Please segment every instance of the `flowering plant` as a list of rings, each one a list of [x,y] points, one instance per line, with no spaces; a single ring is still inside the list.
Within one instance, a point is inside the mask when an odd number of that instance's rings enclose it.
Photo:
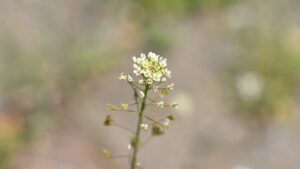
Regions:
[[[152,137],[163,135],[167,129],[169,129],[174,118],[173,114],[169,114],[165,116],[160,120],[156,120],[148,115],[145,111],[147,106],[151,106],[160,109],[168,107],[174,108],[178,108],[178,103],[167,104],[163,101],[158,101],[160,100],[150,98],[150,92],[153,92],[153,94],[158,94],[162,98],[168,95],[169,91],[173,90],[174,84],[164,85],[167,80],[171,78],[171,72],[167,68],[167,59],[160,56],[152,52],[149,52],[148,55],[142,54],[138,57],[133,56],[133,68],[134,68],[133,72],[135,76],[136,81],[131,74],[121,73],[118,79],[125,81],[129,84],[133,91],[134,97],[134,103],[130,104],[125,103],[121,103],[119,107],[112,104],[107,105],[108,109],[114,112],[120,111],[131,112],[135,112],[138,117],[136,130],[132,130],[124,126],[117,123],[113,120],[112,116],[107,115],[104,123],[105,126],[117,126],[123,129],[130,131],[133,135],[128,146],[130,151],[128,155],[123,156],[130,158],[130,165],[131,169],[140,168],[140,164],[137,160],[138,153],[139,149],[149,141]],[[148,132],[151,131],[150,137],[144,141],[141,140],[141,132]],[[102,152],[106,158],[111,158],[115,157],[106,149],[103,149]],[[134,110],[130,107],[136,105],[136,110]]]

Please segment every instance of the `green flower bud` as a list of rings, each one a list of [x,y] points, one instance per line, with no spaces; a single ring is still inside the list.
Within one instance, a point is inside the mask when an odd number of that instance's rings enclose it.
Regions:
[[[136,147],[138,143],[138,141],[136,140],[138,140],[136,136],[134,136],[131,140],[130,144],[132,148],[133,147]]]
[[[161,97],[167,96],[169,93],[169,89],[167,88],[162,88],[161,90],[160,88],[160,93]]]
[[[126,110],[128,110],[129,105],[124,103],[121,103],[120,105],[121,109]]]
[[[160,126],[157,124],[153,124],[152,127],[152,135],[155,136],[159,136],[164,134],[164,129]]]
[[[111,104],[107,104],[107,108],[112,111],[114,112],[118,111],[118,110],[115,105]]]
[[[167,115],[167,119],[171,120],[169,121],[174,121],[175,119],[176,118],[172,115],[169,115],[168,117]]]
[[[104,123],[105,126],[111,126],[113,123],[113,118],[109,115],[107,115],[105,120]]]
[[[108,149],[102,148],[102,153],[105,158],[110,159],[112,158],[112,154],[107,150]]]

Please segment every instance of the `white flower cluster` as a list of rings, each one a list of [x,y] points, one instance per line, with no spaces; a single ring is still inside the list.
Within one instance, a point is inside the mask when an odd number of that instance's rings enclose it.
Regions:
[[[155,54],[156,53],[151,52],[150,51],[146,57],[146,55],[142,53],[139,58],[138,58],[134,56],[133,58],[134,64],[133,63],[134,71],[133,71],[137,76],[141,76],[144,78],[140,80],[139,81],[141,84],[145,79],[146,83],[151,85],[153,82],[157,82],[166,81],[168,77],[169,79],[171,76],[171,72],[166,68],[167,64],[167,59]]]

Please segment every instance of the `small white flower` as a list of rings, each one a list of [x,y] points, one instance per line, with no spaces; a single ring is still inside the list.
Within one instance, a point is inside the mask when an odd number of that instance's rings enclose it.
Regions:
[[[162,101],[155,103],[155,106],[158,108],[164,108],[164,102]]]
[[[129,143],[127,147],[130,151],[132,148],[131,143],[130,145]]]
[[[156,93],[158,90],[158,86],[154,86],[153,89],[154,92]]]
[[[174,88],[174,83],[171,84],[166,87],[170,90],[173,90]]]
[[[133,81],[133,78],[129,75],[128,74],[127,79],[130,83],[131,82]]]
[[[140,79],[139,82],[139,84],[143,84],[144,83],[143,79]]]
[[[142,130],[147,131],[149,127],[149,125],[147,124],[142,124],[140,125],[141,129],[144,129]]]
[[[151,79],[147,79],[147,84],[151,85],[153,82],[153,80]]]
[[[150,77],[151,73],[150,71],[144,71],[143,73],[145,77],[148,77],[146,78]]]
[[[166,67],[167,65],[167,59],[164,59],[159,63],[161,67]]]
[[[142,68],[136,64],[133,64],[134,69],[139,70]]]
[[[125,73],[121,73],[119,77],[120,80],[127,80],[127,75]]]
[[[138,76],[141,75],[141,71],[139,70],[134,70],[134,72],[133,70],[134,74]]]
[[[143,91],[138,92],[140,93],[140,97],[143,98],[145,97],[145,95]]]
[[[168,80],[166,79],[171,77],[171,72],[166,68],[167,64],[167,59],[160,56],[152,52],[149,52],[148,55],[146,55],[142,53],[139,58],[133,57],[134,64],[133,65],[134,71],[133,71],[135,75],[140,76],[141,76],[144,78],[146,78],[146,80],[151,79],[151,81],[149,80],[150,83],[152,81],[151,85],[154,81],[157,82],[165,81]]]
[[[166,128],[170,128],[171,124],[170,125],[170,120],[167,118],[166,118],[163,123],[163,126]]]
[[[170,71],[166,69],[166,73],[167,77],[171,77],[171,71]]]
[[[137,62],[137,60],[136,56],[133,56],[132,58],[134,62]]]
[[[159,74],[154,74],[153,76],[153,80],[156,81],[160,81],[160,76],[157,75]]]
[[[147,57],[146,56],[143,52],[141,55],[141,59],[143,60]]]

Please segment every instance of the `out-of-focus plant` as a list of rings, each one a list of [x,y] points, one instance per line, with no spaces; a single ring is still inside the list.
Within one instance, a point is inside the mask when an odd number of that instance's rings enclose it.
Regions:
[[[297,98],[297,94],[300,77],[300,55],[295,50],[291,50],[291,46],[287,45],[288,43],[285,33],[280,33],[269,36],[259,29],[254,29],[243,32],[243,35],[239,34],[239,43],[242,44],[243,51],[243,55],[240,60],[235,60],[235,64],[232,65],[229,72],[230,86],[236,111],[237,114],[245,118],[261,124],[264,124],[269,121],[291,121],[295,115]],[[247,35],[252,34],[252,36]]]
[[[177,108],[178,103],[167,104],[163,101],[151,98],[151,94],[157,95],[157,94],[163,97],[167,96],[171,89],[173,91],[173,83],[169,85],[163,85],[171,76],[171,72],[166,68],[167,64],[167,60],[164,58],[151,52],[147,55],[143,54],[139,57],[133,57],[134,64],[133,65],[134,69],[133,73],[135,74],[138,79],[134,79],[131,74],[121,73],[119,79],[125,81],[129,84],[133,91],[134,101],[133,103],[121,103],[119,107],[112,104],[107,105],[108,109],[114,112],[122,111],[129,113],[135,113],[138,117],[137,123],[136,130],[132,130],[127,127],[116,122],[111,115],[107,116],[104,122],[104,126],[116,126],[126,130],[132,133],[133,135],[128,146],[130,151],[129,155],[125,155],[121,157],[128,157],[130,160],[130,165],[131,169],[140,168],[140,164],[138,161],[138,153],[140,149],[154,137],[157,136],[163,135],[167,129],[171,128],[171,123],[174,119],[173,115],[170,114],[158,120],[152,118],[150,114],[145,112],[147,107],[154,107],[158,109],[167,108]],[[111,158],[115,157],[107,149],[103,149],[103,153],[106,158]],[[141,140],[143,133],[148,135],[148,138],[143,141]],[[135,106],[136,110],[132,107]]]
[[[145,17],[142,19],[153,20],[157,20],[157,17],[163,18],[168,17],[175,17],[186,14],[192,13],[198,10],[207,11],[211,10],[214,11],[217,9],[221,9],[231,5],[240,0],[164,0],[166,1],[154,0],[151,1],[147,0],[132,0],[133,4],[135,4],[137,8],[136,8],[138,12],[142,12],[141,13],[140,17]]]
[[[143,47],[146,49],[152,49],[160,52],[164,52],[169,49],[173,42],[173,35],[176,34],[174,27],[177,21],[183,20],[192,15],[199,16],[204,13],[208,15],[220,12],[225,8],[241,0],[167,0],[163,1],[159,0],[132,0],[127,4],[123,1],[119,3],[123,3],[130,9],[128,13],[128,17],[141,27],[142,33],[143,43],[144,41]]]
[[[29,52],[26,49],[20,48],[18,42],[13,38],[13,34],[9,34],[5,36],[7,41],[1,51],[0,62],[0,158],[0,168],[7,169],[12,155],[24,145],[29,142],[38,135],[56,123],[55,119],[59,112],[69,106],[76,94],[80,91],[81,87],[97,77],[105,70],[112,67],[118,63],[117,48],[112,49],[108,48],[104,50],[97,45],[87,45],[82,39],[78,42],[71,44],[58,54],[54,55],[43,52],[45,50],[36,46],[32,47],[34,50]],[[49,44],[49,48],[56,48]]]
[[[23,144],[24,140],[22,136],[22,132],[21,127],[17,120],[11,117],[5,116],[4,115],[0,113],[0,168],[4,168],[3,169],[9,168],[9,166],[7,162],[9,158],[10,154],[11,154],[18,150],[19,147]]]
[[[257,124],[265,125],[269,122],[290,122],[295,119],[295,113],[297,108],[296,104],[298,96],[300,77],[299,26],[290,20],[291,15],[294,11],[289,8],[293,5],[297,6],[298,2],[288,1],[284,2],[279,0],[277,1],[267,1],[272,3],[261,4],[261,1],[249,1],[245,4],[239,4],[230,8],[224,16],[228,27],[225,26],[226,32],[234,42],[239,49],[238,55],[233,61],[226,76],[229,83],[229,90],[235,110],[236,114]]]

